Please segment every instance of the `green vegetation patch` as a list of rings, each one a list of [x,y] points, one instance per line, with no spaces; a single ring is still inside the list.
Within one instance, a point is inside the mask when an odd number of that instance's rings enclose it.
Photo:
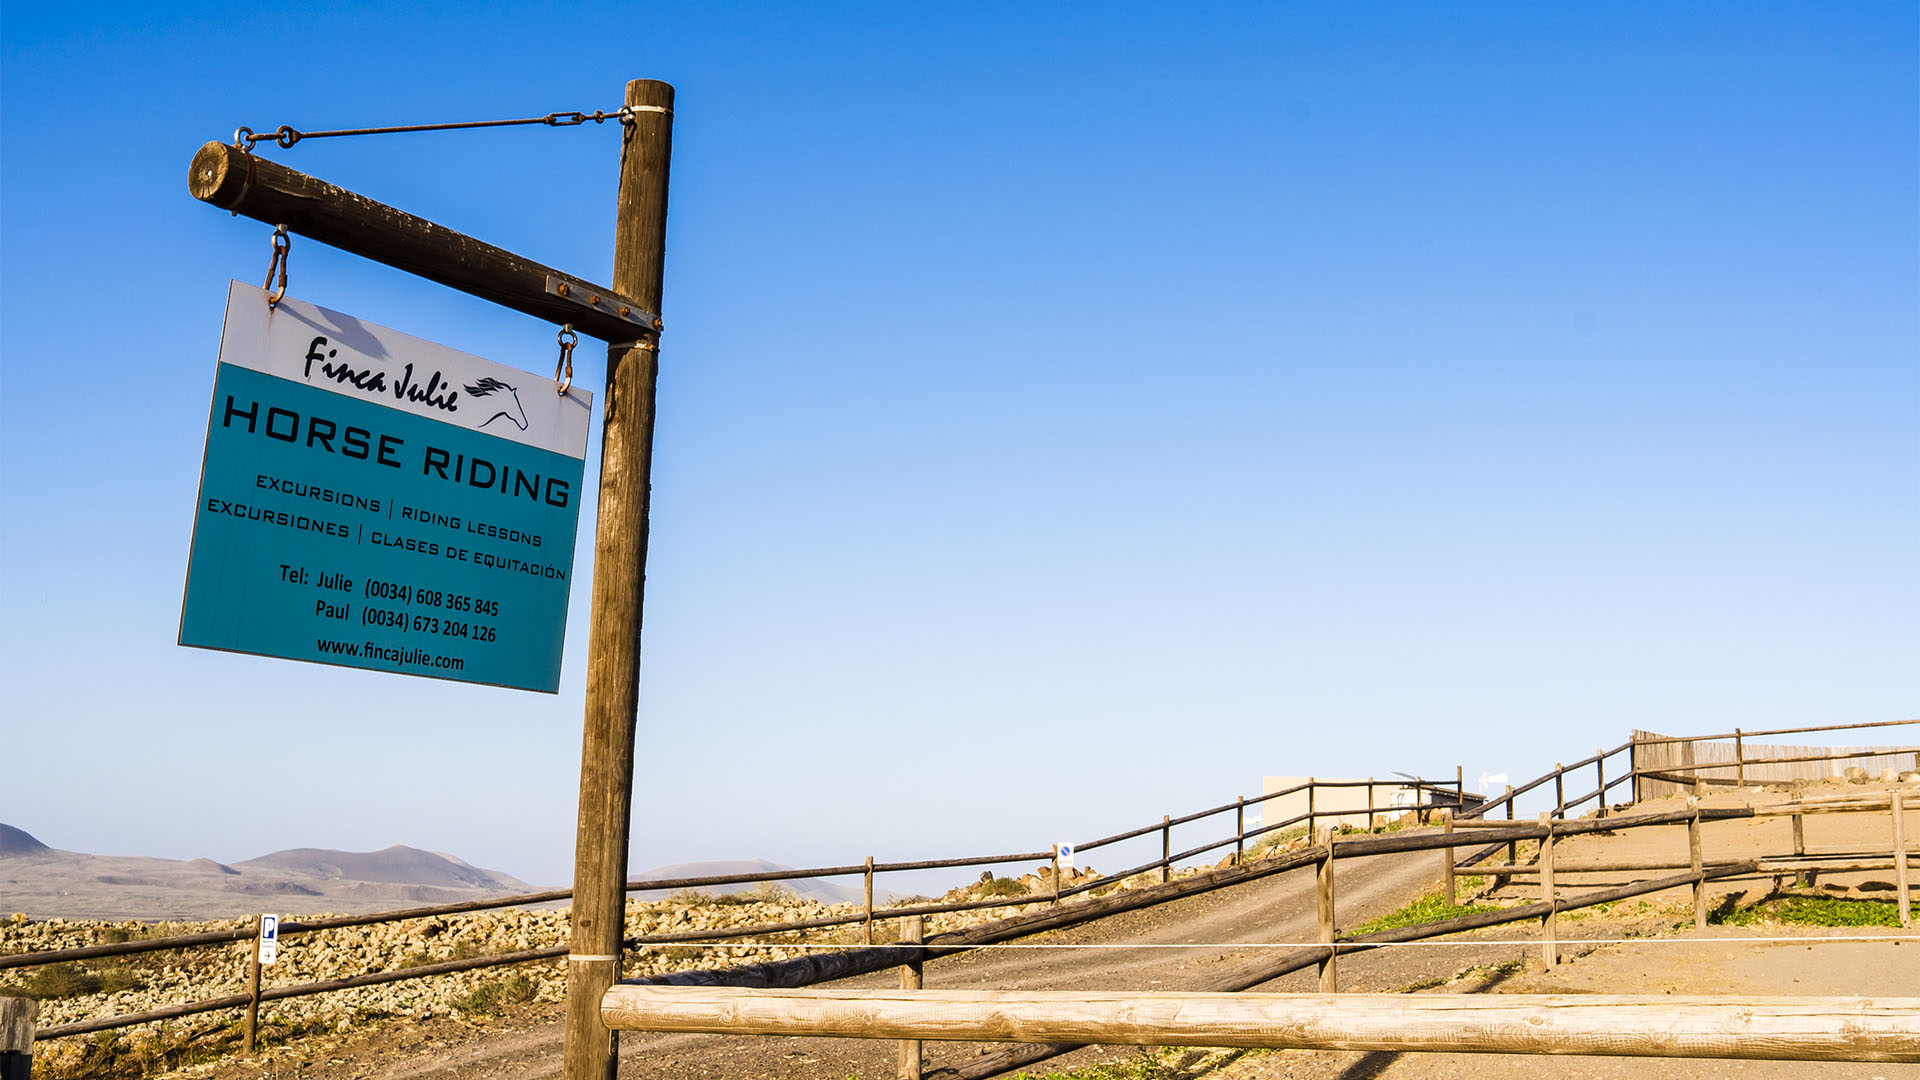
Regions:
[[[1789,897],[1726,912],[1710,912],[1709,924],[1745,926],[1768,922],[1835,927],[1900,926],[1897,902],[1819,897]],[[1920,917],[1920,903],[1911,905],[1914,914]]]
[[[473,991],[454,1001],[454,1008],[465,1015],[489,1015],[499,1012],[505,1005],[526,1003],[535,999],[538,985],[527,975],[523,973],[484,983]]]
[[[33,1073],[35,1080],[135,1080],[195,1065],[211,1063],[240,1048],[242,1033],[239,1021],[218,1021],[209,1026],[165,1025],[156,1030],[107,1031],[40,1044],[36,1049]],[[332,1023],[322,1020],[296,1021],[266,1019],[259,1025],[257,1046],[267,1048],[332,1030]]]
[[[1266,1050],[1186,1048],[1175,1047],[1152,1050],[1125,1060],[1086,1066],[1065,1071],[1018,1072],[1012,1080],[1197,1080],[1245,1058],[1269,1054]]]
[[[1000,897],[1024,895],[1030,891],[1019,879],[984,875],[977,888],[983,897]]]
[[[1394,912],[1363,924],[1350,932],[1355,935],[1364,935],[1386,930],[1429,923],[1498,909],[1494,906],[1467,904],[1448,905],[1440,895],[1436,893],[1426,895]]]
[[[50,1000],[142,989],[146,986],[136,972],[122,964],[110,964],[94,969],[75,963],[55,963],[36,968],[18,989],[25,996],[41,1000]]]

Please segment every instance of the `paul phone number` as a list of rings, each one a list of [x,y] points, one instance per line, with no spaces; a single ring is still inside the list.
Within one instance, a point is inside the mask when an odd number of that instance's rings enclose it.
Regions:
[[[437,614],[420,614],[367,604],[362,606],[362,623],[368,627],[393,629],[397,631],[462,638],[478,642],[495,642],[498,632],[494,626],[462,619],[443,619]],[[368,580],[363,589],[368,600],[389,600],[456,613],[498,617],[499,601],[391,582]]]

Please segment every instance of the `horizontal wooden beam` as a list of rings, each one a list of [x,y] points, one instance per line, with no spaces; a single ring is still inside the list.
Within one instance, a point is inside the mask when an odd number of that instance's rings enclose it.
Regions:
[[[1057,1042],[1383,1051],[1920,1062],[1920,998],[1540,995],[1287,994],[974,990],[793,990],[615,985],[602,998],[601,1019],[614,1030],[969,1041]]]
[[[608,342],[654,341],[661,325],[659,318],[635,301],[593,284],[227,144],[209,141],[196,152],[190,165],[189,189],[196,199],[393,267]]]
[[[1778,735],[1912,725],[1920,725],[1920,718],[1912,719],[1773,729],[1689,736],[1663,736],[1631,740],[1630,747],[1729,739],[1739,736],[1744,739]]]

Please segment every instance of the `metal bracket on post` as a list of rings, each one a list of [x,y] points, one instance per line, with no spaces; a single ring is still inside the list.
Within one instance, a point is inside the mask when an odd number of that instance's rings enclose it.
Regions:
[[[549,273],[546,277],[544,293],[626,322],[642,332],[636,335],[636,340],[654,340],[654,335],[664,327],[660,317],[646,310],[636,302],[590,284]]]

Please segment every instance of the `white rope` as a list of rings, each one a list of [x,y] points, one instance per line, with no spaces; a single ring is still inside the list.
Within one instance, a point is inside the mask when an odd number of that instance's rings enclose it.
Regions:
[[[1028,944],[1006,943],[964,945],[896,943],[871,946],[877,948],[955,948],[963,950],[1207,950],[1324,948],[1328,943],[1320,941],[1266,942],[1175,944],[1163,943],[1107,944],[1065,943]],[[1884,935],[1842,935],[1811,937],[1669,938],[1562,938],[1560,946],[1638,944],[1706,945],[1762,944],[1883,941],[1920,943],[1920,934],[1892,934]],[[1476,947],[1481,946],[1540,946],[1541,938],[1523,939],[1431,939],[1399,942],[1344,940],[1333,943],[1343,948],[1380,948],[1418,946]],[[846,951],[854,947],[846,944],[763,942],[665,942],[643,943],[640,947],[687,947],[729,949],[778,949]]]

